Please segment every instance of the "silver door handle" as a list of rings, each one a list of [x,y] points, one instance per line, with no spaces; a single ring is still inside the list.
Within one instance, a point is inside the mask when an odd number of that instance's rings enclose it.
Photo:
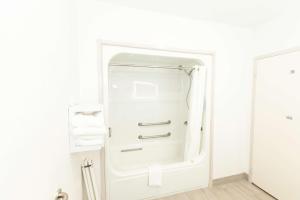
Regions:
[[[58,189],[56,198],[54,199],[57,200],[68,200],[68,194],[64,192],[62,192],[62,189]]]
[[[291,120],[293,120],[293,116],[286,116],[286,119]]]

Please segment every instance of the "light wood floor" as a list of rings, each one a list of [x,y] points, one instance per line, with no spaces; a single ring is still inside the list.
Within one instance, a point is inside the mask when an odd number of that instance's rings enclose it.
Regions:
[[[255,186],[251,184],[247,181],[246,180],[242,180],[240,181],[234,182],[215,186],[211,188],[202,189],[176,195],[168,197],[157,199],[158,200],[274,200],[274,198],[273,198]]]

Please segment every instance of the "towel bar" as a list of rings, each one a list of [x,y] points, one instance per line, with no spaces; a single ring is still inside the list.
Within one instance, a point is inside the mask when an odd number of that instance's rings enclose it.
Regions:
[[[169,137],[171,136],[171,134],[169,131],[167,134],[158,135],[148,136],[144,136],[140,135],[139,134],[138,139],[152,139],[156,138]]]
[[[164,122],[150,123],[144,123],[140,122],[139,121],[138,126],[151,126],[160,125],[164,125],[171,124],[171,120],[169,120]]]

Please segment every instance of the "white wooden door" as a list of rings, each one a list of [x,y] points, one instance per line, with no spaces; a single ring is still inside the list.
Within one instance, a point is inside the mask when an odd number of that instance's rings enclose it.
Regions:
[[[294,52],[292,53],[275,56],[258,60],[255,86],[254,117],[252,159],[252,182],[275,197],[280,200],[300,200],[300,52]]]

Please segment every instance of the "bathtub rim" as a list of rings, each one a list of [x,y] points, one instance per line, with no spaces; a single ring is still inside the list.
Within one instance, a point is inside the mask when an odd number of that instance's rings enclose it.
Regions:
[[[207,153],[205,152],[203,152],[193,160],[184,161],[176,162],[168,164],[161,164],[162,170],[163,172],[168,170],[171,171],[175,171],[180,169],[189,168],[203,163],[201,162],[207,158]],[[125,178],[130,176],[134,176],[145,175],[149,173],[148,168],[146,167],[142,167],[137,169],[127,170],[119,170],[115,169],[113,165],[110,165],[109,172],[121,178]]]

